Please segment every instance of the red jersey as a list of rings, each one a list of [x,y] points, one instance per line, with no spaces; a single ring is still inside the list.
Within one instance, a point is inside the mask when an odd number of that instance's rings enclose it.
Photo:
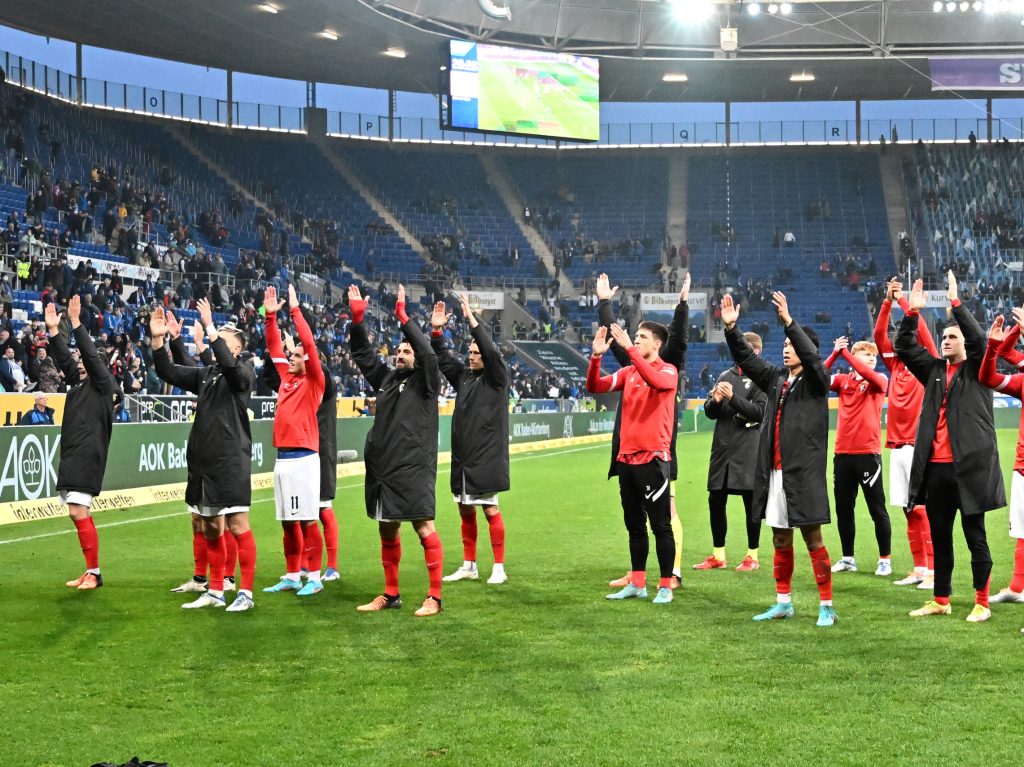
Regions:
[[[792,375],[783,385],[780,392],[780,400],[776,414],[773,447],[773,470],[782,470],[780,442],[780,437],[781,415],[787,391],[793,379]]]
[[[935,435],[933,439],[930,461],[940,463],[950,463],[954,461],[949,440],[946,413],[946,400],[945,395],[941,407]],[[946,391],[948,392],[949,383],[956,372],[963,362],[954,364],[947,364],[946,381]]]
[[[998,374],[996,370],[996,357],[1001,356],[1017,368],[1024,366],[1024,355],[1014,349],[1020,334],[1019,326],[1015,325],[1001,344],[990,339],[980,368],[979,379],[983,385],[1008,395],[1024,400],[1024,374],[1004,375]],[[1024,418],[1019,427],[1017,448],[1014,466],[1014,471],[1024,474]]]
[[[885,448],[895,448],[914,443],[924,395],[924,387],[897,356],[888,337],[888,330],[892,303],[886,299],[880,308],[874,332],[874,338],[883,362],[890,374],[888,398],[886,438]],[[925,322],[918,320],[918,343],[934,356],[938,357],[938,352]],[[909,303],[902,297],[898,303],[905,313],[909,311]]]
[[[303,448],[319,452],[319,433],[317,414],[325,388],[325,380],[312,333],[299,308],[295,307],[289,311],[298,332],[305,356],[305,375],[297,375],[287,372],[289,367],[276,322],[276,314],[267,312],[266,321],[266,339],[271,361],[276,367],[281,379],[274,422],[273,445],[278,448]]]
[[[633,363],[610,376],[600,377],[600,357],[591,357],[587,378],[587,390],[594,393],[605,393],[611,391],[622,391],[622,412],[618,460],[628,464],[648,463],[655,458],[669,461],[675,413],[675,397],[678,384],[678,373],[676,368],[660,359],[648,364],[634,345],[626,349]]]
[[[841,354],[834,352],[824,364],[830,368],[839,355],[854,368],[854,373],[832,375],[830,390],[839,393],[839,407],[835,454],[881,454],[880,417],[888,381],[885,376],[868,367],[862,360],[844,349]]]

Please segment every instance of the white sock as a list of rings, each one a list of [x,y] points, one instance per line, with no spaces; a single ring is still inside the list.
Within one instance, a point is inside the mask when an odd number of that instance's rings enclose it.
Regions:
[[[301,581],[300,580],[300,573],[296,572],[297,573],[286,573],[286,579],[297,582]]]
[[[476,562],[474,561],[465,560],[462,569],[469,571],[475,571],[477,568]]]
[[[96,575],[100,575],[100,569],[98,568],[89,568],[91,569],[87,569],[87,573],[90,574]]]
[[[223,599],[223,591],[208,590],[207,593],[209,596],[221,599]]]
[[[821,606],[826,606],[831,607],[833,604],[832,600],[821,600],[820,603]]]
[[[855,562],[855,558],[853,557],[848,557],[844,556],[843,558],[842,556],[842,561],[852,564],[856,563]]]
[[[253,591],[242,589],[239,592],[239,596],[244,595],[250,598],[251,599],[253,595],[252,592]]]
[[[927,568],[923,567],[915,567],[915,573],[918,575],[923,576],[927,574],[928,572]]]
[[[310,571],[307,577],[308,579],[317,583],[321,582],[321,570],[315,571]]]
[[[791,604],[792,600],[791,598],[791,594],[782,594],[780,592],[777,596],[777,600],[778,604]]]
[[[494,563],[493,568],[493,573],[504,573],[504,567],[503,563]]]
[[[673,571],[673,575],[681,578],[681,568],[674,568]]]

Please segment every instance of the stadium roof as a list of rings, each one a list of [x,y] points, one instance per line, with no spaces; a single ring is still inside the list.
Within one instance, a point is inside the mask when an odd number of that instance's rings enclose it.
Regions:
[[[456,37],[602,56],[601,99],[620,101],[705,101],[874,100],[933,97],[928,76],[927,55],[1024,55],[1024,4],[1019,0],[992,0],[950,3],[951,11],[931,0],[793,3],[790,13],[769,13],[768,2],[755,17],[745,3],[718,3],[702,19],[698,0],[411,0],[197,0],[34,0],[2,4],[0,22],[26,31],[88,45],[218,68],[276,77],[417,92],[437,92],[447,38]],[[720,30],[727,25],[738,29],[737,51],[722,51]],[[482,13],[481,4],[511,8],[511,19],[493,19]],[[663,82],[665,74],[686,74],[686,82]],[[791,76],[811,74],[814,80],[790,81]]]

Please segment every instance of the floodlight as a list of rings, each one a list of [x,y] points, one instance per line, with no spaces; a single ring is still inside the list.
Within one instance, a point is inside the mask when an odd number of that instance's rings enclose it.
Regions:
[[[946,9],[949,13],[950,12],[954,11],[956,8],[956,3],[954,2],[947,2],[946,5]]]
[[[938,0],[934,3],[933,7],[933,11],[937,13],[942,11],[943,9],[943,3]]]
[[[339,39],[337,34],[329,30],[325,30],[319,34],[326,39],[337,41]]]
[[[663,77],[663,82],[684,82],[688,81],[688,75],[681,73],[666,73]]]
[[[959,4],[959,7],[961,11],[967,11],[970,6],[969,2],[964,1]]]
[[[774,3],[770,3],[768,7],[768,12],[771,14],[776,14],[778,11],[778,5]]]
[[[760,4],[756,3],[752,3],[747,6],[747,10],[749,15],[754,16],[758,15],[761,10]]]
[[[783,15],[788,15],[792,10],[792,5],[789,3],[782,3],[780,6],[780,10]]]

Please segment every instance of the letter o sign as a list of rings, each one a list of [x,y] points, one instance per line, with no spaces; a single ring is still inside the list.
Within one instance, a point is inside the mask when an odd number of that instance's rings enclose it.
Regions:
[[[156,107],[157,107],[159,103],[158,99],[154,96],[151,96],[149,102],[150,106],[155,108]]]

